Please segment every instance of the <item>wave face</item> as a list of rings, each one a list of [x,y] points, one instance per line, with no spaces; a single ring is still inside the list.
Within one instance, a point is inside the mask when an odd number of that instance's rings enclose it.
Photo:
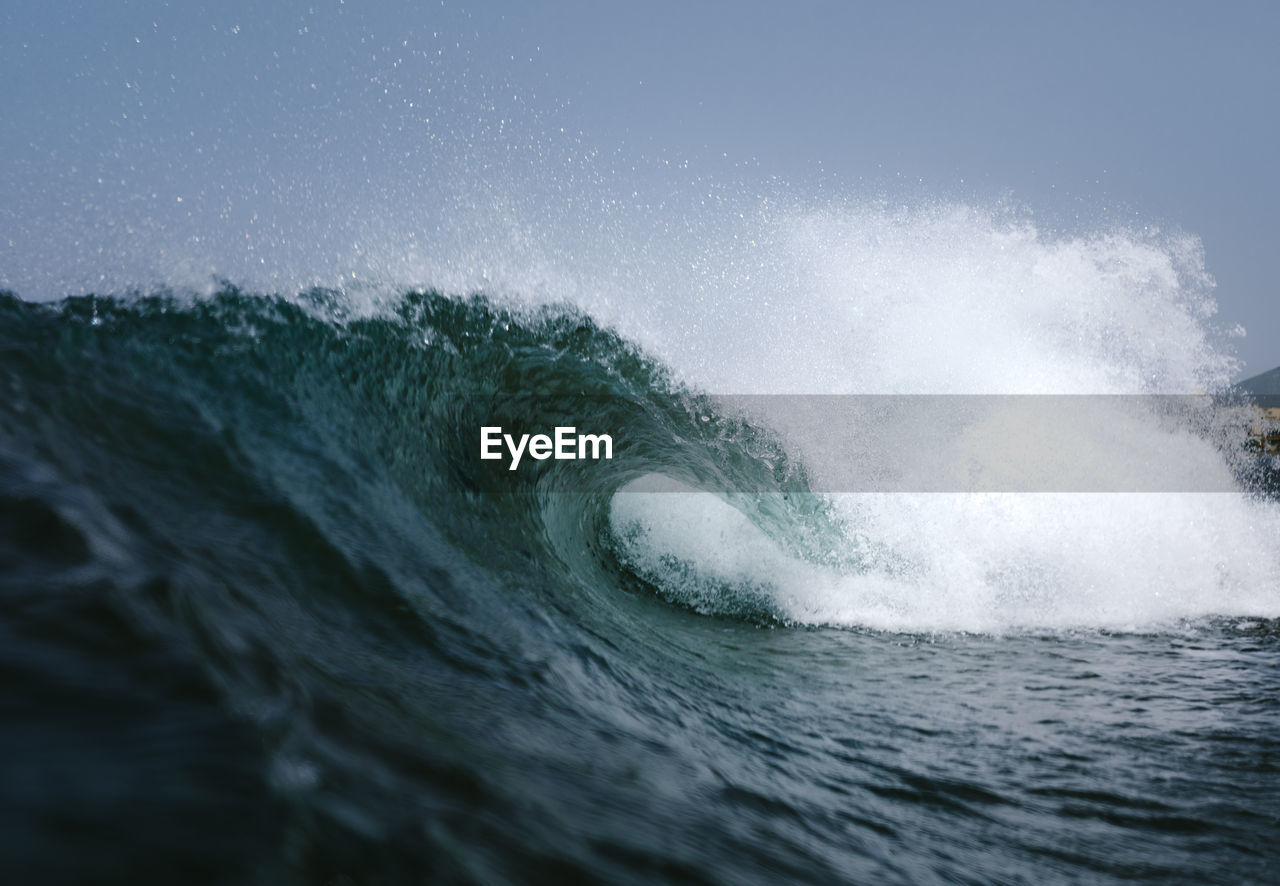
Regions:
[[[818,495],[803,491],[823,467],[815,429],[771,429],[768,416],[728,413],[672,366],[578,309],[416,292],[371,303],[322,289],[289,300],[225,289],[210,296],[84,297],[44,306],[0,296],[0,583],[7,603],[0,657],[16,711],[6,732],[7,854],[18,872],[242,881],[591,879],[623,882],[888,881],[1000,876],[1204,882],[1260,878],[1277,863],[1267,798],[1280,792],[1274,722],[1277,658],[1276,505],[1246,495]],[[479,429],[497,414],[535,429],[590,420],[620,442],[611,462],[540,462],[510,475],[474,458]],[[97,848],[84,856],[53,851],[88,834]]]

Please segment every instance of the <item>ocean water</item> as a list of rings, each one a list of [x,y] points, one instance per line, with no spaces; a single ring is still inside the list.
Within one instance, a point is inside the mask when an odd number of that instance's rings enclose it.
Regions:
[[[1152,422],[1141,464],[1164,458],[1174,479],[1167,491],[986,489],[969,473],[941,491],[871,491],[823,483],[846,459],[881,455],[828,444],[856,433],[831,414],[781,419],[789,394],[966,395],[1139,395],[1222,391],[1231,371],[1194,241],[1122,232],[1059,238],[966,206],[897,211],[878,205],[782,216],[759,231],[758,249],[664,297],[660,279],[627,300],[605,287],[549,288],[517,267],[480,290],[325,288],[270,295],[229,285],[104,293],[39,303],[0,296],[0,665],[5,715],[0,841],[9,874],[22,882],[467,882],[774,883],[1275,882],[1280,870],[1280,509],[1248,484],[1229,448],[1191,423]],[[614,436],[612,461],[528,462],[517,471],[476,458],[481,425],[538,431],[566,423]],[[925,454],[1008,457],[979,433]],[[772,394],[744,413],[710,394]],[[1192,492],[1181,476],[1227,478],[1214,492]],[[1112,444],[1097,458],[1117,460],[1122,478],[1132,450]]]
[[[0,772],[0,870],[13,883],[600,883],[811,884],[1280,883],[1280,466],[1244,454],[1232,319],[1217,317],[1212,267],[1198,240],[1093,194],[1037,208],[897,175],[851,182],[734,156],[663,145],[661,131],[606,145],[549,85],[548,66],[512,14],[444,5],[347,3],[198,10],[137,1],[123,9],[14,12],[13,161],[0,170]],[[480,460],[480,428],[498,425],[519,435],[568,425],[614,438],[610,461]],[[831,81],[802,96],[819,115]]]

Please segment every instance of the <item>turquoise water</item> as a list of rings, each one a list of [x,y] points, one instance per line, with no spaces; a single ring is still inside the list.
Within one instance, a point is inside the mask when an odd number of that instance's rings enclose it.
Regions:
[[[806,492],[810,468],[771,430],[718,408],[645,351],[575,308],[516,309],[491,300],[412,292],[358,317],[341,293],[315,291],[289,300],[225,290],[211,297],[79,298],[42,306],[0,297],[0,676],[6,690],[0,843],[17,879],[227,882],[1186,882],[1266,882],[1276,879],[1280,817],[1280,630],[1266,606],[1275,586],[1248,587],[1258,539],[1209,538],[1219,555],[1201,576],[1197,529],[1160,539],[1168,514],[1194,513],[1172,498],[1114,550],[1064,519],[1016,536],[957,536],[945,501],[907,532],[891,531],[902,514]],[[610,462],[540,462],[514,473],[476,458],[477,427],[491,422],[536,429],[588,421],[618,441]],[[1138,582],[1123,553],[1137,549],[1174,563]],[[1223,507],[1267,527],[1272,504],[1235,495]],[[683,493],[636,493],[655,474],[679,483]],[[990,531],[1010,505],[969,514]],[[951,563],[985,563],[973,586]],[[975,611],[994,613],[986,630],[965,620]],[[1117,576],[1115,584],[1086,588],[1089,575]]]

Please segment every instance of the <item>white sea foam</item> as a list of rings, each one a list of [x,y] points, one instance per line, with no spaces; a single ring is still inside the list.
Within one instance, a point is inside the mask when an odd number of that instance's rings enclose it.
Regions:
[[[703,492],[624,492],[615,497],[611,513],[630,564],[672,599],[707,613],[740,613],[744,596],[766,600],[775,616],[794,623],[850,625],[905,631],[957,630],[1003,632],[1012,630],[1087,627],[1150,629],[1210,615],[1277,616],[1275,552],[1279,520],[1274,509],[1248,505],[1233,495],[1105,494],[883,494],[835,496],[851,530],[847,543],[864,553],[856,566],[815,563],[791,555],[724,499]]]
[[[1211,284],[1194,238],[1114,230],[1090,236],[1047,237],[1030,223],[963,206],[935,206],[906,211],[873,205],[797,214],[775,222],[752,256],[758,273],[747,275],[738,261],[722,287],[687,307],[684,324],[660,331],[653,344],[704,385],[720,390],[825,393],[1109,394],[1188,393],[1222,388],[1234,366],[1213,330]],[[852,624],[900,630],[1008,630],[1086,626],[1142,629],[1209,615],[1280,616],[1280,510],[1237,493],[855,493],[831,495],[857,557],[839,567],[799,559],[714,494],[624,492],[614,499],[613,520],[631,563],[669,595],[703,611],[738,611],[743,595],[766,595],[780,618],[802,623]],[[1231,474],[1217,445],[1184,427],[1151,420],[1149,433],[1129,433],[1117,449],[1113,432],[1136,417],[1118,412],[1112,426],[1061,428],[1061,438],[1091,449],[1090,466],[1124,490],[1124,480],[1152,467],[1191,479],[1211,476],[1226,489]],[[839,459],[877,457],[831,445],[846,432],[825,415],[798,424],[790,414],[777,428],[814,475],[839,474]],[[980,416],[967,436],[938,444],[932,459],[1004,459]]]

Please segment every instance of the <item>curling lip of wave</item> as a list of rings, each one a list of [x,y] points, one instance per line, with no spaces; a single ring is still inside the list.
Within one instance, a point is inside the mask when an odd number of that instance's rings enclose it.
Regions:
[[[410,292],[378,316],[344,317],[344,294],[317,290],[291,301],[227,291],[205,300],[78,298],[50,307],[4,299],[6,383],[20,393],[5,406],[9,452],[52,450],[72,464],[99,465],[100,479],[148,524],[163,525],[174,506],[168,485],[193,486],[184,499],[223,509],[238,476],[245,501],[279,501],[325,537],[351,534],[334,515],[346,514],[369,535],[435,533],[458,553],[511,581],[532,559],[562,593],[641,589],[700,612],[787,623],[859,624],[895,630],[990,629],[1092,626],[1143,627],[1185,617],[1278,614],[1273,587],[1275,508],[1237,496],[1026,497],[1022,496],[822,496],[806,492],[811,469],[782,434],[673,380],[665,366],[578,310],[507,308],[485,299]],[[489,422],[547,426],[578,421],[585,401],[602,427],[616,427],[617,455],[610,463],[541,463],[527,473],[485,472],[476,457],[476,429]],[[657,474],[687,489],[719,492],[645,494],[640,483]],[[169,445],[178,437],[197,441],[179,451]],[[392,560],[378,566],[392,574],[406,568]],[[265,521],[264,538],[280,531]]]

